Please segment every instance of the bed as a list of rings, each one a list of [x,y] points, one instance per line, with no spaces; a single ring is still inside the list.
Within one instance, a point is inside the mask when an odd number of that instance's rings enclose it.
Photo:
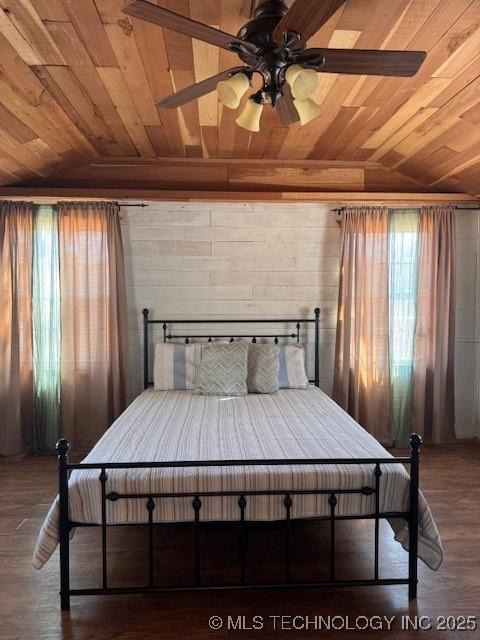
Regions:
[[[274,335],[258,333],[250,338],[286,339],[299,341],[302,324],[314,323],[314,383],[306,389],[281,389],[277,395],[248,394],[244,397],[199,396],[189,391],[154,391],[149,381],[149,327],[157,322],[163,326],[163,340],[191,340],[192,336],[173,334],[168,328],[187,321],[156,321],[144,309],[144,390],[114,423],[80,464],[69,463],[67,440],[59,440],[59,495],[48,513],[38,538],[33,565],[40,569],[60,543],[62,609],[69,609],[71,595],[98,595],[169,590],[156,585],[154,575],[155,553],[153,529],[165,523],[190,522],[194,532],[192,583],[180,588],[197,589],[216,587],[202,581],[199,531],[203,522],[235,521],[242,532],[248,522],[277,520],[285,524],[285,580],[273,586],[308,586],[291,580],[289,528],[293,519],[330,521],[330,580],[308,583],[313,586],[341,585],[408,584],[410,598],[416,597],[417,575],[417,555],[433,569],[440,567],[443,553],[440,538],[427,503],[418,488],[420,437],[410,436],[411,456],[396,459],[320,389],[318,345],[319,310],[313,319],[267,320],[260,322],[292,324],[294,332]],[[149,528],[149,582],[143,587],[109,587],[107,560],[107,528],[121,524],[135,524]],[[335,523],[339,520],[372,519],[374,523],[374,557],[371,575],[362,580],[337,580],[335,573]],[[69,549],[71,534],[76,527],[98,525],[102,531],[102,585],[89,589],[71,589],[69,581]],[[379,568],[379,521],[387,518],[396,540],[409,552],[409,571],[406,577],[381,579]],[[248,588],[274,585],[248,583],[245,577],[246,558],[244,536],[240,535],[239,582],[228,587]],[[247,337],[243,334],[228,337],[232,339]],[[207,336],[210,340],[227,336]],[[403,465],[410,465],[409,475]],[[238,322],[261,323],[255,320]]]

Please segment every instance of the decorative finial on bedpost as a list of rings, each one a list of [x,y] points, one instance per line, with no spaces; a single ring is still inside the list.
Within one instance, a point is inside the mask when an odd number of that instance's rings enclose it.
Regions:
[[[413,451],[414,450],[418,451],[418,450],[423,443],[423,439],[422,438],[419,434],[413,433],[409,435],[409,443],[412,450]]]
[[[147,318],[145,317],[147,317],[149,313],[149,309],[145,308],[142,311],[142,313],[145,319]]]
[[[314,313],[316,318],[318,318],[320,314],[320,307],[319,309],[318,307],[314,309]]]
[[[69,441],[65,438],[61,438],[56,444],[56,450],[58,454],[59,457],[65,457],[67,456],[70,449],[70,445]]]

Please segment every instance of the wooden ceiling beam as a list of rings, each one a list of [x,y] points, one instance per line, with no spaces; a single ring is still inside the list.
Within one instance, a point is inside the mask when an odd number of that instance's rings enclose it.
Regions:
[[[95,159],[91,162],[22,185],[26,187],[73,188],[106,188],[159,189],[235,191],[243,190],[256,192],[262,190],[269,192],[297,191],[362,191],[427,192],[436,190],[420,181],[374,162],[318,160],[280,160],[193,158],[128,158],[111,157]]]
[[[82,199],[107,200],[174,201],[265,202],[305,202],[359,203],[399,205],[438,203],[477,203],[478,199],[471,195],[460,193],[412,193],[390,192],[317,192],[211,191],[140,189],[98,189],[92,188],[2,187],[0,193],[0,200],[14,200],[31,199],[37,202],[44,200],[73,200]]]

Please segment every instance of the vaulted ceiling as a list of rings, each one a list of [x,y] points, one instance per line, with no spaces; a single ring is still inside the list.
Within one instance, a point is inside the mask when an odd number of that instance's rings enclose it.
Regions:
[[[379,168],[393,176],[404,175],[407,183],[422,185],[424,189],[480,194],[480,0],[348,0],[308,43],[312,46],[425,50],[429,53],[418,74],[411,79],[322,74],[315,98],[322,106],[322,115],[306,126],[282,126],[273,110],[265,108],[260,133],[252,134],[235,125],[236,113],[221,106],[215,92],[178,110],[156,109],[153,100],[237,64],[238,58],[232,53],[129,17],[120,11],[125,0],[0,0],[0,186],[35,183],[84,165],[125,163],[125,159],[182,158],[276,159],[286,161],[341,161]],[[157,0],[160,5],[235,34],[249,18],[253,0]]]

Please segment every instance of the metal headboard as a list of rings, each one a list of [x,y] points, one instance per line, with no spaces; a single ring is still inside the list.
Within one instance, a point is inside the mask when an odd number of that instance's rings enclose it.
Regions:
[[[149,378],[149,325],[161,324],[163,331],[163,342],[182,338],[187,343],[192,339],[206,339],[210,342],[217,338],[228,338],[232,341],[237,338],[251,338],[254,343],[260,338],[274,339],[276,345],[280,338],[293,339],[300,343],[300,332],[303,324],[314,324],[314,343],[315,347],[314,360],[314,379],[309,381],[319,388],[319,328],[320,308],[315,308],[313,318],[261,319],[202,319],[188,320],[184,319],[154,320],[149,318],[149,310],[145,308],[142,312],[143,318],[143,352],[144,390],[154,384]],[[295,325],[295,330],[291,333],[262,334],[258,332],[254,334],[238,334],[232,335],[231,333],[199,335],[193,334],[173,334],[170,329],[170,325],[191,325],[194,324],[280,324]]]

